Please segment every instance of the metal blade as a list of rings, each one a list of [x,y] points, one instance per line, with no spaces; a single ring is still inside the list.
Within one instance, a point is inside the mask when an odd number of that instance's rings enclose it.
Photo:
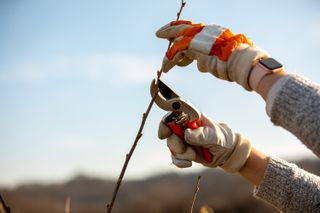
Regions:
[[[158,82],[159,91],[164,98],[168,100],[174,98],[179,97],[179,95],[178,95],[163,82],[159,79]]]

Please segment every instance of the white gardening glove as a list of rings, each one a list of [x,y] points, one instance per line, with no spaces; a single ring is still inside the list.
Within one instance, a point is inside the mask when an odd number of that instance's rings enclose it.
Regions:
[[[193,161],[200,163],[208,167],[216,167],[218,166],[222,168],[227,172],[233,173],[234,172],[238,172],[245,163],[249,156],[251,151],[251,145],[250,141],[239,134],[233,132],[225,123],[215,123],[203,115],[202,115],[199,128],[194,130],[186,129],[184,133],[185,143],[178,136],[174,135],[170,129],[162,121],[159,126],[158,135],[160,139],[167,139],[167,145],[171,151],[173,164],[180,168],[190,167]],[[201,148],[202,146],[209,149],[213,156],[212,162],[208,163],[203,159]]]
[[[164,72],[168,72],[174,65],[182,66],[186,66],[196,59],[198,68],[201,72],[209,72],[221,79],[230,81],[234,81],[243,86],[245,89],[250,91],[251,89],[248,83],[248,78],[252,67],[259,59],[268,57],[268,54],[252,44],[252,43],[245,35],[241,34],[234,35],[230,30],[221,26],[215,25],[194,24],[189,21],[179,21],[174,21],[160,28],[156,33],[157,37],[172,40],[173,44],[166,54],[163,60],[162,69]]]

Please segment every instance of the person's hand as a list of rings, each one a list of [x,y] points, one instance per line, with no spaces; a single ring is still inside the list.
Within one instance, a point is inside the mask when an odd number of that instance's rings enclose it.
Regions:
[[[167,145],[171,151],[173,164],[180,168],[190,167],[194,161],[208,167],[215,167],[219,166],[227,172],[237,172],[244,165],[250,154],[251,150],[251,145],[250,141],[239,134],[232,131],[227,124],[221,123],[216,123],[207,118],[205,115],[202,115],[200,121],[200,127],[194,130],[188,129],[185,130],[184,135],[185,142],[173,133],[162,120],[160,123],[158,133],[158,137],[161,139],[167,139]],[[213,156],[212,162],[208,163],[203,159],[201,147],[204,147],[209,149]]]
[[[167,72],[176,65],[181,66],[187,66],[195,59],[197,62],[198,69],[203,72],[209,72],[221,79],[230,81],[234,81],[241,85],[247,90],[251,90],[251,89],[248,83],[248,78],[252,67],[259,59],[268,57],[268,54],[252,44],[252,43],[245,35],[241,34],[234,35],[230,30],[221,26],[215,25],[194,24],[189,21],[184,21],[174,21],[160,28],[156,33],[156,37],[172,40],[173,44],[166,54],[163,60],[162,69],[163,72]]]

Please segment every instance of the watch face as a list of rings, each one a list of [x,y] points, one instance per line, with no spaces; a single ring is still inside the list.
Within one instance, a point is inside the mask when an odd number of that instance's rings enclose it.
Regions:
[[[270,70],[274,70],[278,69],[282,67],[282,63],[281,65],[279,62],[272,58],[265,58],[267,59],[263,59],[259,61],[260,63],[268,69]]]

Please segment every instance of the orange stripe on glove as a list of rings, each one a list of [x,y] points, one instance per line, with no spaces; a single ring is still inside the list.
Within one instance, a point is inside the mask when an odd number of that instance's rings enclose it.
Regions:
[[[218,57],[221,61],[227,61],[230,55],[236,47],[243,43],[247,44],[251,47],[253,44],[245,35],[241,34],[235,35],[228,29],[227,29],[217,37],[211,49],[210,55],[214,55]],[[185,29],[179,33],[179,37],[183,37],[174,43],[171,48],[167,51],[166,55],[169,60],[172,60],[178,52],[188,49],[189,46],[195,36],[204,28],[204,24],[194,24],[190,21],[179,20],[181,21],[174,21],[169,24],[172,26],[176,26],[182,24],[192,25],[192,27]]]
[[[181,24],[186,24],[190,25],[194,24],[190,21],[183,20],[179,20],[177,21],[173,21],[169,24],[172,26],[180,25]]]
[[[228,29],[227,29],[218,37],[217,37],[215,42],[211,49],[210,55],[214,55],[218,57],[219,59],[223,61],[227,61],[230,55],[236,47],[238,47],[241,43],[245,43],[251,46],[254,44],[244,35],[242,34],[235,35]]]
[[[178,51],[179,52],[188,49],[189,45],[196,34],[200,32],[203,28],[204,26],[200,24],[192,25],[195,27],[189,28],[188,28],[180,32],[179,35],[180,37],[181,35],[182,39],[174,43],[166,54],[169,60],[172,60]]]

